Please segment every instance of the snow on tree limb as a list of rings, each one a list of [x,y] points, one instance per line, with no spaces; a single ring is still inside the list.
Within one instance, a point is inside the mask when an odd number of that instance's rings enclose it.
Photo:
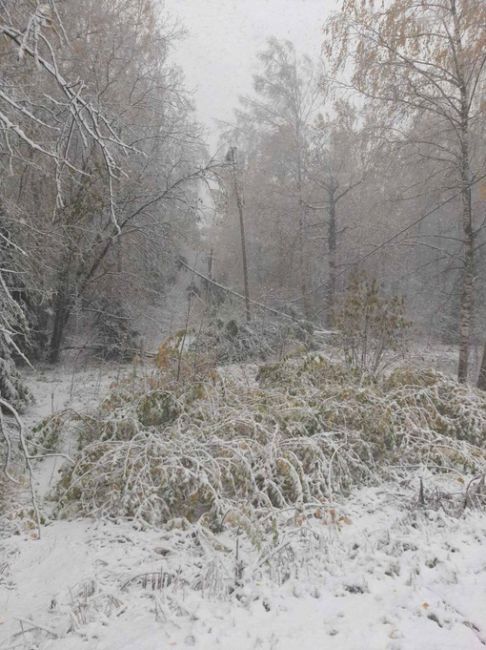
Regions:
[[[123,176],[123,170],[117,159],[117,154],[140,153],[136,148],[123,142],[116,133],[111,121],[86,95],[86,88],[82,79],[67,80],[60,71],[54,49],[49,39],[43,32],[43,28],[51,24],[53,13],[61,26],[63,26],[53,0],[51,6],[41,3],[30,18],[23,32],[7,21],[9,15],[3,12],[0,16],[0,35],[7,39],[17,49],[19,62],[29,58],[34,61],[39,70],[45,72],[53,80],[63,99],[46,94],[47,103],[54,105],[58,110],[66,110],[71,114],[72,122],[67,137],[66,146],[61,145],[66,136],[65,130],[61,128],[58,123],[50,123],[36,115],[25,106],[25,100],[20,101],[16,96],[16,88],[5,83],[2,90],[0,83],[0,98],[14,114],[16,120],[0,109],[0,122],[4,128],[4,136],[8,153],[13,156],[13,148],[8,136],[10,131],[28,148],[54,160],[56,165],[56,179],[58,195],[58,206],[62,207],[62,186],[61,179],[62,169],[66,166],[79,175],[87,174],[79,166],[69,159],[69,144],[74,126],[85,149],[94,144],[101,153],[108,179],[111,219],[118,234],[121,232],[117,217],[115,190],[114,183]],[[49,148],[29,134],[28,130],[35,126],[42,127],[59,134],[58,141]],[[27,122],[24,128],[22,125],[22,118]]]

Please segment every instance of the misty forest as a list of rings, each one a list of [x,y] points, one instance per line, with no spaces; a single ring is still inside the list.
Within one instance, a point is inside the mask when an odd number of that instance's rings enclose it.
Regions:
[[[234,64],[250,66],[253,81],[211,131],[198,117],[197,98],[175,56],[188,33],[159,0],[0,0],[0,648],[7,650],[162,650],[167,648],[293,650],[480,650],[486,641],[486,1],[477,0],[322,0],[322,20],[313,27],[320,41],[318,56],[309,55],[305,42],[275,36],[269,20],[262,45]],[[303,14],[314,0],[294,0]]]

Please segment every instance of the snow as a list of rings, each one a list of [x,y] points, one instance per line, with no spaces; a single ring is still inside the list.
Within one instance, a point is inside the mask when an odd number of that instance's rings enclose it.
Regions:
[[[126,365],[104,363],[97,366],[93,364],[83,364],[60,365],[53,371],[50,367],[38,370],[27,375],[28,385],[36,401],[23,418],[27,428],[32,427],[43,419],[55,413],[67,409],[71,409],[85,413],[94,409],[108,391],[110,386],[119,380],[128,370]],[[59,456],[53,456],[38,464],[35,475],[37,492],[41,495],[46,495],[50,489],[54,487],[59,469],[65,460]],[[63,442],[61,451],[69,456],[73,455],[76,449],[75,441],[66,436]]]
[[[391,650],[471,650],[484,647],[486,640],[484,613],[486,609],[486,514],[472,510],[456,520],[438,511],[421,511],[416,502],[416,492],[412,484],[402,488],[392,485],[358,490],[343,506],[342,524],[323,519],[289,524],[282,533],[292,552],[288,559],[258,567],[259,553],[243,535],[238,543],[244,570],[242,584],[230,595],[224,584],[233,582],[235,561],[235,534],[229,531],[218,537],[228,552],[203,549],[193,540],[202,534],[196,527],[188,530],[138,530],[126,522],[58,521],[46,526],[39,541],[27,532],[1,541],[1,557],[7,566],[0,581],[0,647],[51,650],[155,650],[173,647],[297,650],[309,650],[320,647],[338,650],[386,649]],[[152,574],[161,573],[173,579],[152,583]]]
[[[33,650],[164,650],[170,648],[257,650],[473,650],[486,647],[486,512],[469,508],[459,517],[452,517],[440,509],[422,509],[418,502],[419,474],[411,472],[400,482],[362,488],[324,510],[305,514],[283,513],[275,528],[275,537],[260,538],[229,523],[225,532],[214,536],[197,525],[184,526],[175,520],[163,529],[143,529],[128,521],[58,520],[44,525],[40,541],[35,530],[18,524],[14,535],[5,530],[0,543],[0,649]],[[38,401],[26,418],[30,424],[57,408],[87,408],[97,402],[120,371],[116,367],[104,371],[88,368],[74,373],[67,369],[30,378]],[[452,493],[465,489],[453,476],[420,475],[429,494],[437,488]],[[45,495],[52,486],[59,460],[48,459],[37,466],[38,490]],[[74,442],[66,440],[66,451]]]

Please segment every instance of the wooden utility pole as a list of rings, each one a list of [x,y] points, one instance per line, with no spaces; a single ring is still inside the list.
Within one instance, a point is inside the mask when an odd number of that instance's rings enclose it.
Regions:
[[[240,187],[238,181],[237,154],[237,147],[231,147],[226,158],[232,165],[232,170],[234,189],[239,218],[243,273],[244,287],[245,302],[246,318],[247,322],[251,322],[250,298],[248,274],[245,228],[244,213],[244,204]]]

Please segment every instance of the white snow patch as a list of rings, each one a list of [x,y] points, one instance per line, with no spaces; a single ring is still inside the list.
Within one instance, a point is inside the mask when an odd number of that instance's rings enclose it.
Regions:
[[[271,554],[258,549],[241,533],[237,559],[234,530],[206,540],[197,525],[188,530],[137,530],[127,522],[57,521],[43,529],[41,541],[27,534],[11,537],[0,542],[0,647],[45,650],[159,650],[163,648],[305,650],[324,648],[331,650],[473,650],[486,647],[486,571],[486,513],[470,510],[457,520],[437,511],[420,511],[413,484],[400,487],[389,485],[357,491],[342,507],[342,524],[316,519],[288,524],[279,531],[280,538]],[[241,585],[234,578],[237,562],[241,563]]]

